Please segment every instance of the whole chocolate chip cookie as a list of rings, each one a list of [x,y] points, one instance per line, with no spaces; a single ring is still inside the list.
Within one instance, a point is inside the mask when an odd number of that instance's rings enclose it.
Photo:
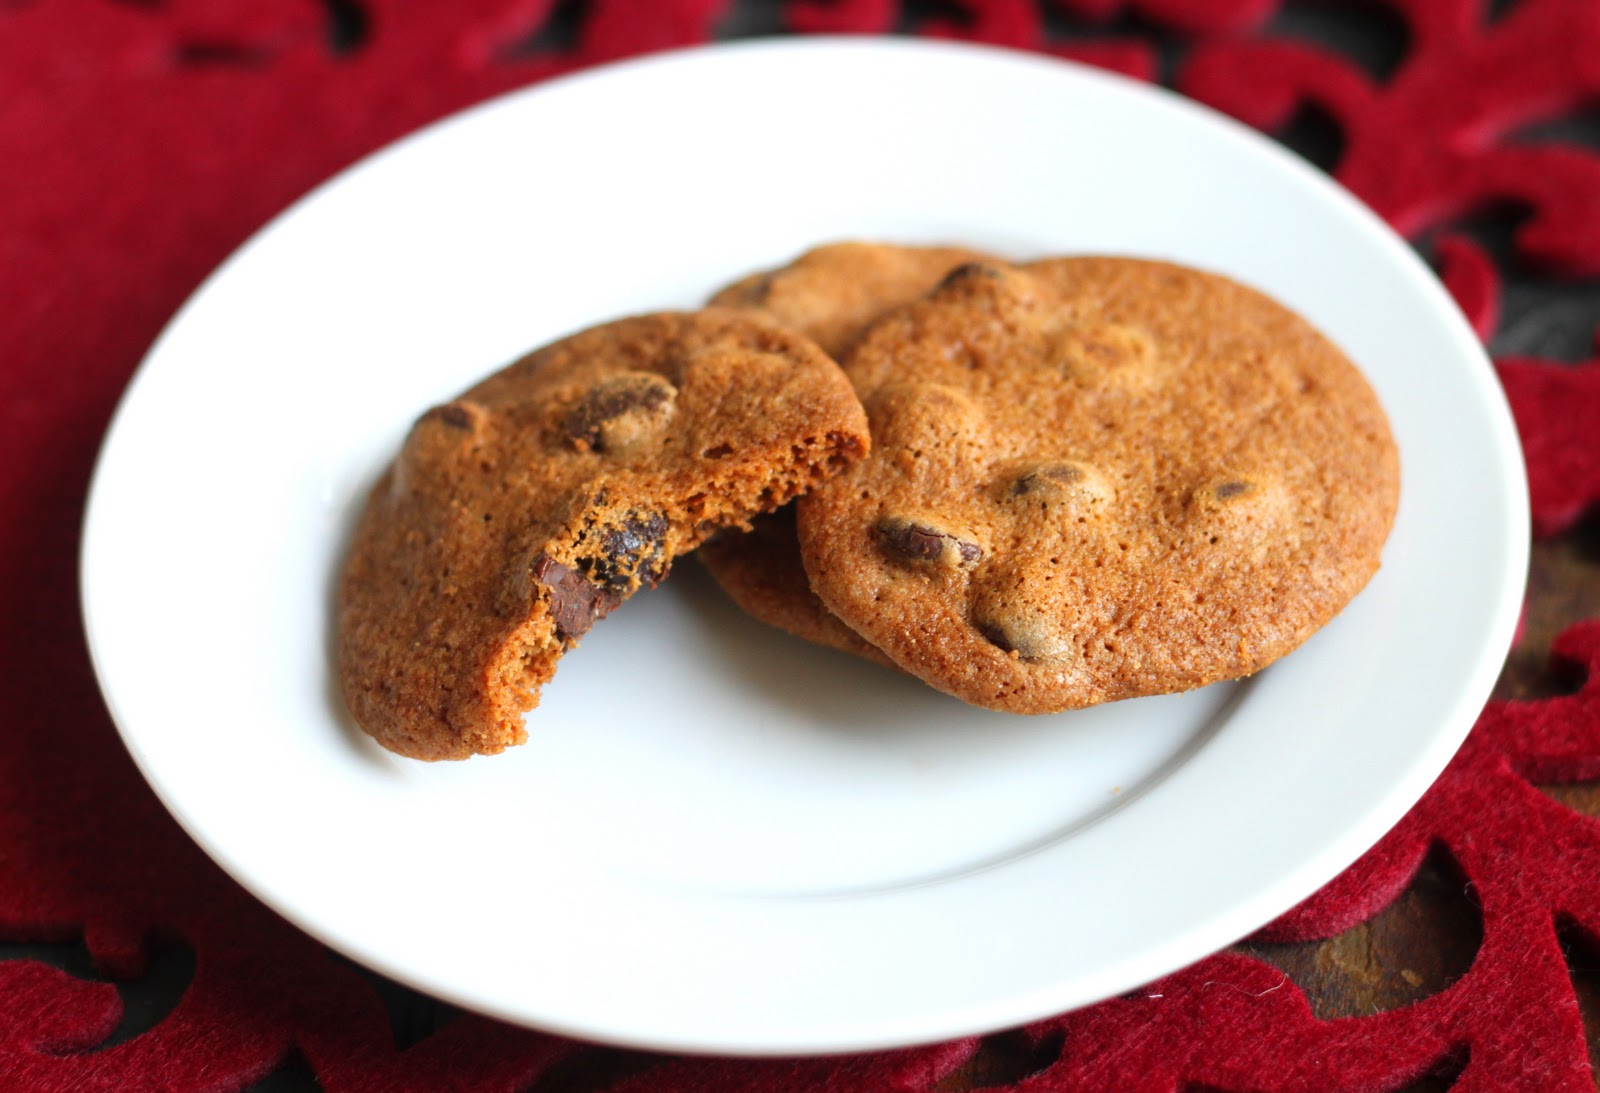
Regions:
[[[415,422],[395,462],[372,490],[354,536],[339,587],[339,676],[346,701],[360,726],[392,751],[431,761],[494,753],[525,740],[523,718],[564,652],[632,592],[661,581],[673,560],[717,530],[777,507],[866,453],[865,416],[839,368],[805,337],[733,310],[710,310],[629,318],[579,333],[528,355]]]
[[[875,322],[843,362],[871,419],[873,454],[798,502],[798,529],[811,586],[831,611],[907,671],[972,704],[1022,713],[1054,712],[1132,696],[1176,691],[1251,674],[1294,649],[1345,606],[1375,572],[1397,503],[1398,462],[1388,425],[1372,389],[1339,350],[1301,318],[1261,294],[1221,277],[1154,261],[1073,257],[1014,267],[992,262],[961,266],[928,296]]]
[[[740,308],[774,320],[811,338],[832,356],[842,357],[874,319],[929,292],[952,268],[988,258],[972,250],[950,247],[914,247],[862,242],[841,242],[814,248],[780,269],[750,275],[719,291],[710,301],[715,305]],[[786,511],[755,519],[752,531],[728,530],[713,537],[697,555],[730,598],[751,616],[807,640],[840,649],[892,666],[892,661],[829,612],[812,591],[800,560],[792,512]]]

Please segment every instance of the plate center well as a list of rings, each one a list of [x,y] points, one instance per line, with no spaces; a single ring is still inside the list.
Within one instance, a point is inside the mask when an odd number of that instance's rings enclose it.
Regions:
[[[1053,841],[1119,807],[1197,747],[1224,719],[1238,688],[1227,686],[1039,718],[977,711],[907,676],[801,641],[756,622],[732,606],[696,562],[684,561],[660,590],[635,597],[566,657],[528,722],[530,740],[515,762],[544,823],[560,816],[560,838],[592,863],[663,883],[721,893],[823,895],[898,886],[969,871]]]

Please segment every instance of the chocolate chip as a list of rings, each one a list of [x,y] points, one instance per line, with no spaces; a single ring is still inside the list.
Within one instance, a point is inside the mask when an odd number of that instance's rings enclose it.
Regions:
[[[473,413],[466,405],[459,403],[447,403],[430,409],[422,416],[421,421],[431,421],[440,423],[450,428],[463,431],[470,431],[473,426]]]
[[[1072,463],[1053,462],[1039,465],[1024,473],[1016,479],[1011,488],[1011,493],[1016,496],[1055,492],[1060,486],[1076,484],[1084,480],[1085,474],[1082,468]]]
[[[1250,483],[1242,481],[1230,481],[1218,485],[1214,490],[1214,496],[1219,500],[1227,500],[1248,492],[1253,488]]]
[[[1063,369],[1078,382],[1092,387],[1109,386],[1137,389],[1149,387],[1157,378],[1155,347],[1148,335],[1138,329],[1114,324],[1074,323],[1059,329],[1052,338],[1049,354],[1056,367]]]
[[[919,522],[891,515],[880,520],[876,529],[879,538],[886,548],[903,559],[914,562],[930,562],[943,565],[971,565],[983,557],[983,550],[978,544],[953,533]]]
[[[745,303],[753,305],[764,304],[770,295],[773,285],[773,277],[769,274],[753,278],[739,290],[739,294]]]
[[[625,454],[660,431],[672,416],[677,389],[663,377],[650,373],[635,372],[616,376],[594,387],[569,410],[563,423],[563,432],[570,443],[580,451],[592,450],[609,454]]]
[[[577,538],[576,549],[580,556],[578,563],[586,578],[601,587],[619,593],[631,592],[639,583],[655,587],[666,573],[665,542],[669,524],[664,514],[653,512],[632,512],[625,515],[620,523],[590,526]]]
[[[665,543],[668,523],[663,513],[632,512],[617,524],[593,524],[580,533],[574,544],[575,563],[571,567],[542,552],[534,562],[533,578],[549,590],[550,608],[559,638],[569,642],[587,633],[597,619],[606,615],[642,584],[654,587],[666,573]]]
[[[533,566],[533,578],[549,590],[550,609],[558,637],[564,641],[573,641],[587,633],[597,619],[612,611],[621,602],[621,595],[598,587],[576,571],[541,552]]]
[[[980,635],[1003,652],[1009,653],[1015,651],[1015,647],[1002,629],[991,624],[979,622],[974,624]]]
[[[984,639],[1005,653],[1016,653],[1020,659],[1031,662],[1060,660],[1069,653],[1070,647],[1057,628],[1042,617],[1010,608],[991,608],[973,621],[973,626]]]
[[[1116,496],[1105,472],[1090,465],[1072,461],[1051,460],[1022,468],[1006,491],[1008,497],[1016,502],[1048,508],[1059,506],[1083,519],[1107,510],[1105,506]]]
[[[931,529],[913,525],[907,525],[885,532],[885,537],[891,547],[901,554],[909,558],[919,560],[933,560],[941,554],[944,548],[944,538]]]
[[[975,279],[997,280],[1004,277],[1004,272],[999,268],[991,264],[973,261],[953,268],[941,281],[935,290],[936,292],[956,285],[964,281]]]

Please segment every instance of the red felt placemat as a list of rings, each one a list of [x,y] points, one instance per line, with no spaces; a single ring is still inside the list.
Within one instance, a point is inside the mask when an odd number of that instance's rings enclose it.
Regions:
[[[1568,142],[1526,139],[1526,126],[1600,100],[1600,5],[1590,0],[1524,0],[1506,10],[1481,0],[1387,0],[1380,6],[1405,43],[1388,71],[1375,73],[1336,46],[1283,34],[1281,0],[812,0],[740,5],[728,0],[507,0],[484,4],[382,0],[0,0],[0,583],[0,942],[83,941],[102,976],[139,977],[153,945],[177,941],[195,953],[194,976],[171,1012],[150,1031],[105,1047],[122,1014],[115,987],[29,960],[0,960],[0,1090],[242,1090],[298,1052],[325,1090],[517,1089],[595,1049],[466,1015],[400,1050],[382,1000],[364,976],[243,894],[180,832],[133,770],[98,699],[80,630],[75,582],[78,525],[92,459],[117,396],[156,332],[205,273],[288,201],[364,153],[459,106],[576,66],[713,38],[731,28],[956,35],[1084,59],[1142,78],[1168,77],[1180,90],[1272,131],[1312,112],[1338,130],[1337,175],[1403,232],[1428,244],[1456,297],[1486,337],[1495,332],[1502,292],[1494,261],[1455,226],[1497,206],[1525,212],[1509,246],[1512,262],[1554,282],[1600,274],[1600,155]],[[1491,704],[1449,770],[1392,834],[1348,872],[1268,930],[1281,939],[1327,936],[1376,913],[1405,886],[1430,848],[1446,851],[1482,902],[1483,942],[1468,973],[1420,1003],[1371,1016],[1320,1022],[1279,971],[1237,955],[1214,957],[1125,998],[1038,1024],[1023,1035],[1046,1052],[1043,1069],[1011,1086],[1020,1090],[1390,1091],[1451,1062],[1459,1090],[1592,1090],[1580,1016],[1556,928],[1600,946],[1600,827],[1530,784],[1600,777],[1600,619],[1568,629],[1554,651],[1588,681],[1570,697]],[[1537,532],[1570,527],[1600,496],[1600,360],[1565,365],[1525,357],[1498,362],[1528,454]],[[613,1085],[625,1091],[931,1090],[975,1053],[977,1040],[910,1051],[796,1063],[668,1059]]]

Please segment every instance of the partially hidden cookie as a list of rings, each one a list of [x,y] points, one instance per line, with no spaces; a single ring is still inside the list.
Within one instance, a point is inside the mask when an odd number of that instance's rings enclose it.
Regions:
[[[896,667],[893,661],[833,615],[811,588],[802,562],[796,526],[795,507],[792,503],[777,511],[751,520],[751,530],[727,529],[716,534],[695,553],[730,599],[752,618],[811,642],[849,652],[890,668]]]
[[[913,246],[849,241],[816,246],[782,268],[751,274],[714,293],[710,305],[748,310],[807,335],[832,357],[840,358],[872,321],[890,309],[909,302],[931,290],[948,272],[965,263],[990,260],[985,254],[959,247]]]
[[[807,338],[747,315],[710,309],[630,318],[587,330],[534,352],[417,420],[395,461],[371,492],[353,538],[338,590],[338,673],[346,702],[360,726],[390,750],[429,761],[495,753],[525,740],[523,718],[564,653],[624,598],[663,579],[673,560],[721,527],[741,525],[822,481],[868,450],[863,411],[838,367]]]
[[[984,254],[957,247],[918,247],[859,242],[842,242],[816,247],[782,268],[750,275],[715,293],[710,303],[750,311],[805,334],[835,358],[842,357],[874,319],[929,292],[948,272],[965,263],[988,260]],[[697,555],[730,598],[749,615],[809,641],[840,649],[892,667],[891,660],[829,612],[812,590],[801,563],[793,513],[787,510],[755,519],[751,532],[732,530],[716,534]]]
[[[1379,402],[1357,369],[1311,325],[1266,296],[1218,276],[1155,261],[1071,257],[1017,266],[982,262],[960,267],[926,298],[885,316],[863,336],[843,363],[870,414],[873,454],[798,501],[798,532],[811,586],[832,612],[908,672],[972,704],[1021,713],[1051,712],[1248,676],[1294,649],[1344,607],[1375,573],[1398,499],[1398,456]]]

